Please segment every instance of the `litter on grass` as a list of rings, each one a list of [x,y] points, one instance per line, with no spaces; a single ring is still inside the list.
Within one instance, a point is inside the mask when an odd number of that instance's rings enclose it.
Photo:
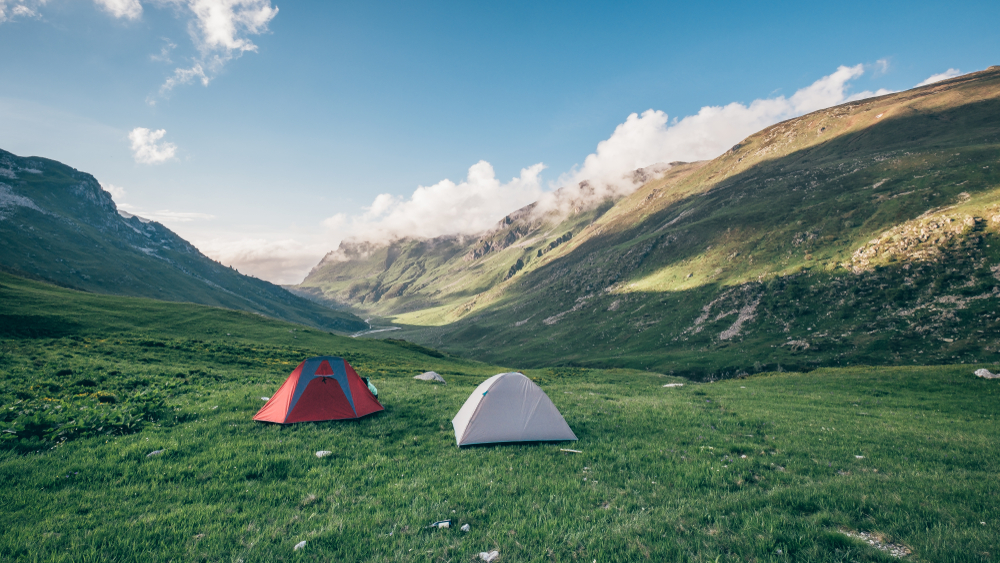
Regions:
[[[315,454],[317,458],[322,458],[326,456],[330,455],[334,452],[330,451],[326,451],[325,450],[321,451],[317,451]]]
[[[269,401],[270,399],[270,397],[261,397],[259,398],[263,401]]]
[[[860,455],[855,455],[855,458],[858,459],[864,459],[864,456]]]
[[[479,552],[479,558],[484,561],[489,562],[493,561],[499,557],[499,552],[496,550],[488,552]]]
[[[1000,378],[1000,374],[995,374],[984,368],[983,369],[979,369],[974,372],[976,376],[988,379]]]
[[[663,385],[663,387],[667,388],[680,387],[681,387],[685,384],[681,383],[671,383]]]
[[[583,452],[579,450],[569,449],[560,449],[560,451],[567,453],[583,453]]]
[[[471,529],[470,524],[467,523],[462,526],[461,526],[460,530],[463,532],[469,532]]]
[[[294,546],[293,551],[296,551],[302,549],[306,546],[307,541],[301,541]]]
[[[161,454],[166,450],[156,450],[151,452],[147,454],[146,458]]]
[[[444,520],[442,521],[438,521],[433,523],[428,527],[433,528],[450,528],[451,522],[451,520]]]

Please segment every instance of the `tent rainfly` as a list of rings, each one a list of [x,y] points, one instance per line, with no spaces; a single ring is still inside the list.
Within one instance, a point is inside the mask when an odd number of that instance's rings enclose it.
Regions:
[[[577,438],[555,406],[541,388],[521,373],[513,372],[494,375],[479,385],[461,408],[453,420],[457,444],[461,446],[490,443],[542,441],[558,441],[577,440]]]
[[[414,379],[426,381],[440,382],[446,385],[446,382],[441,375],[433,371],[429,371],[413,377]]]
[[[384,409],[349,363],[341,358],[324,356],[306,359],[296,368],[277,391],[252,419],[257,421],[283,424],[359,418]]]

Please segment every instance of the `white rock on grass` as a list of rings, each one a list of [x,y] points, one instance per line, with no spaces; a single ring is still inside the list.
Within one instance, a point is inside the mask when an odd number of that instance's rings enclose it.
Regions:
[[[306,546],[307,541],[301,541],[294,546],[293,551],[296,551],[302,549]]]
[[[330,451],[326,451],[325,450],[321,451],[317,451],[315,454],[317,458],[322,458],[326,456],[330,455],[334,452]]]
[[[479,558],[484,561],[489,562],[494,560],[499,557],[499,552],[496,550],[488,552],[479,552]]]
[[[976,376],[989,379],[1000,378],[1000,374],[995,374],[986,369],[979,369],[974,372]]]

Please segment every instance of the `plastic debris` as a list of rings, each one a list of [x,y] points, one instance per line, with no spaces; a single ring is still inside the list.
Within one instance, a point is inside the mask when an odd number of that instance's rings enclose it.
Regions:
[[[148,453],[146,457],[150,457],[161,454],[166,450],[160,449],[162,450],[156,450],[149,453]]]
[[[323,450],[321,451],[317,451],[315,454],[317,458],[322,458],[326,456],[330,455],[334,452],[330,451],[327,451]]]
[[[263,401],[269,401],[270,399],[270,397],[261,397],[259,398]]]
[[[451,520],[444,520],[442,521],[438,521],[433,523],[428,527],[435,528],[450,528],[451,524]]]
[[[685,385],[682,383],[671,383],[663,385],[666,388],[681,387]]]
[[[293,551],[296,551],[302,549],[306,546],[307,541],[301,541],[294,546]]]
[[[469,532],[471,529],[470,524],[465,524],[459,529],[463,532]]]
[[[499,557],[499,552],[496,550],[488,552],[479,552],[479,558],[484,561],[489,562],[494,560]]]
[[[984,368],[985,369],[979,369],[974,372],[976,376],[989,379],[1000,378],[1000,374],[995,374]]]
[[[580,450],[568,449],[560,449],[561,452],[570,453],[584,453]]]
[[[864,459],[864,456],[860,455],[855,455],[854,457],[857,459]]]

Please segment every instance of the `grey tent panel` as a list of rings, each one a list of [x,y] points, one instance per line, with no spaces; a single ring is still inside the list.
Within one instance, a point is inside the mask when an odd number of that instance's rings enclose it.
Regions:
[[[470,396],[453,420],[457,444],[461,446],[475,444],[509,442],[578,440],[555,406],[541,388],[521,373],[513,372],[495,375],[483,382]]]
[[[442,376],[433,371],[429,371],[413,377],[414,379],[426,381],[432,381],[437,382],[446,383]]]

